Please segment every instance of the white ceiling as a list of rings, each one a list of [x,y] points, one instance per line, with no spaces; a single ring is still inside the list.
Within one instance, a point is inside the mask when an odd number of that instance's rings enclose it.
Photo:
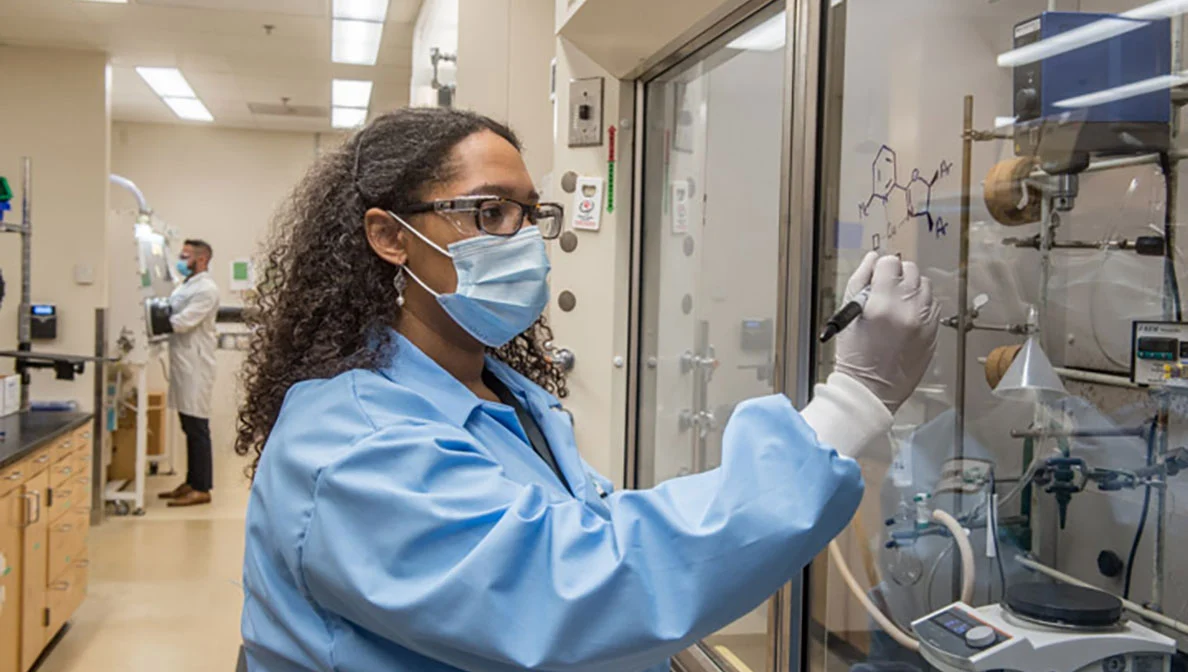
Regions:
[[[330,129],[329,112],[332,78],[370,79],[375,82],[371,105],[372,114],[408,104],[413,27],[422,0],[391,0],[377,66],[340,65],[331,63],[331,0],[130,0],[128,4],[109,4],[76,0],[0,0],[0,43],[103,51],[109,54],[113,72],[112,113],[114,120],[182,123],[135,73],[135,66],[178,67],[215,118],[215,125],[251,128],[318,131]],[[284,96],[292,106],[320,106],[327,116],[315,118],[252,113],[248,103],[280,105]],[[276,27],[267,35],[265,25]]]

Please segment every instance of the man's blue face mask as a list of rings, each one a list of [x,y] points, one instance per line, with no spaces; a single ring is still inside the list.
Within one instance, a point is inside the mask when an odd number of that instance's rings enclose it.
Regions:
[[[180,259],[176,263],[176,268],[177,270],[183,278],[187,278],[193,275],[193,269],[191,268],[188,260]]]
[[[436,297],[440,305],[453,320],[480,342],[490,347],[501,347],[531,327],[541,315],[549,300],[547,277],[551,267],[540,231],[536,226],[524,227],[513,236],[506,238],[488,235],[482,235],[454,243],[443,249],[394,213],[388,212],[404,227],[434,249],[453,260],[457,278],[457,287],[454,293],[443,294],[431,289],[405,265],[404,271],[425,290]]]

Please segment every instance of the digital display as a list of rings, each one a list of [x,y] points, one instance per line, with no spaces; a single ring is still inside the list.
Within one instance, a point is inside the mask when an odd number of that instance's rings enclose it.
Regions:
[[[1180,355],[1181,345],[1177,339],[1160,337],[1144,337],[1137,340],[1138,357],[1141,359],[1170,361],[1175,359]]]
[[[942,616],[941,625],[951,632],[958,635],[963,636],[971,627],[971,625],[961,620],[950,615]]]
[[[32,314],[36,316],[53,316],[55,313],[55,307],[50,305],[34,305],[32,308]]]

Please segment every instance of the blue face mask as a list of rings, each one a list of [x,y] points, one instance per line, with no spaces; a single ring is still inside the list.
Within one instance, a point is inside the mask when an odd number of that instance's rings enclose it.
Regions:
[[[442,294],[430,288],[406,267],[405,272],[424,289],[434,296],[445,311],[460,326],[480,342],[490,347],[501,347],[531,327],[541,315],[549,300],[549,288],[547,282],[550,265],[539,229],[534,226],[526,227],[510,238],[482,235],[452,244],[445,250],[394,214],[389,213],[420,239],[453,261],[457,277],[457,288],[454,293]]]
[[[176,263],[176,268],[177,270],[183,278],[188,278],[193,274],[193,270],[190,268],[189,263],[185,260],[178,260]]]

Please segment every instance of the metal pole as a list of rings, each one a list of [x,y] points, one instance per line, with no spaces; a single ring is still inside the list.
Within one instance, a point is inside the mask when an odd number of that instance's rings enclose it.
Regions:
[[[106,363],[102,359],[106,354],[106,310],[98,307],[95,311],[95,354],[97,361],[93,364],[94,390],[92,433],[92,465],[90,477],[91,481],[91,525],[100,525],[104,520],[104,471],[102,460],[106,435],[106,425],[107,403],[106,399],[107,383],[106,379],[107,373]]]
[[[21,263],[21,298],[18,319],[18,350],[31,351],[31,267],[32,249],[31,232],[32,216],[32,172],[30,156],[22,157],[23,178],[22,196]],[[25,369],[21,375],[21,411],[28,410],[30,401],[29,388],[31,380],[29,370]]]
[[[969,262],[970,246],[972,157],[974,109],[974,97],[967,94],[964,99],[963,121],[962,174],[960,210],[957,316],[957,362],[954,417],[954,459],[964,458],[965,415],[967,366],[967,343],[971,319],[969,312]],[[960,595],[962,588],[962,574],[959,559],[954,558],[952,578],[954,595]],[[958,492],[954,506],[956,511],[962,510],[962,496]]]
[[[1034,330],[1033,334],[1038,340],[1042,349],[1045,345],[1044,338],[1046,331],[1048,308],[1049,288],[1051,277],[1051,254],[1055,231],[1059,224],[1059,216],[1053,205],[1053,199],[1045,198],[1042,205],[1043,213],[1039,246],[1040,266],[1039,291],[1038,295],[1037,318],[1033,326]]]
[[[955,396],[955,457],[961,459],[964,454],[967,340],[969,329],[968,303],[969,279],[971,177],[972,170],[973,96],[967,95],[964,100],[962,175],[960,213],[959,266],[958,270],[957,373]]]

